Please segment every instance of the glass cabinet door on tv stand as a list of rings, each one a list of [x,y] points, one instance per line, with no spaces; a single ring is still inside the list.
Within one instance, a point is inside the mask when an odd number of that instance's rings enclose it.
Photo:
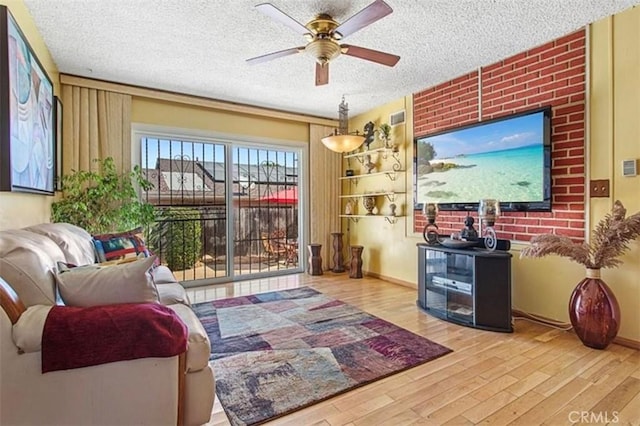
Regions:
[[[451,249],[439,246],[429,246],[425,244],[418,244],[419,259],[418,296],[418,305],[429,314],[448,321],[467,326],[495,331],[509,332],[513,331],[511,321],[511,306],[510,253],[499,251],[492,252],[478,249]]]

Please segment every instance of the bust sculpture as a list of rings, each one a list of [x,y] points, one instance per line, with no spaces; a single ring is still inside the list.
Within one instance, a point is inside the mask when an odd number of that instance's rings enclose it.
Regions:
[[[464,222],[465,226],[460,233],[460,239],[468,241],[474,241],[478,240],[478,234],[473,226],[474,222],[473,216],[467,215]]]

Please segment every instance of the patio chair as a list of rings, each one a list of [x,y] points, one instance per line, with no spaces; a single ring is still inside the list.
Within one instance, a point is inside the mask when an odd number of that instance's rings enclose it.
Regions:
[[[267,256],[267,263],[275,262],[279,262],[281,258],[287,256],[287,248],[283,245],[277,242],[277,236],[275,238],[267,233],[261,233],[261,238],[263,245],[264,251]]]

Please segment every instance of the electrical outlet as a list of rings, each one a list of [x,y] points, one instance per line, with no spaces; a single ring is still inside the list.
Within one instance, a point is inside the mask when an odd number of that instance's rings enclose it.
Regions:
[[[590,198],[603,197],[610,197],[610,182],[607,178],[602,180],[591,180],[589,184],[590,190]]]

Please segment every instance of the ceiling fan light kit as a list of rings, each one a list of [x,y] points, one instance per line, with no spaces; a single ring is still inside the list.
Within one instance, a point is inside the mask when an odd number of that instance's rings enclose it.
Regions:
[[[335,41],[328,39],[316,39],[305,46],[305,52],[309,54],[321,65],[327,64],[340,55],[342,48]]]
[[[270,3],[263,3],[255,6],[259,11],[279,22],[289,27],[306,38],[308,42],[306,46],[295,47],[271,53],[248,59],[247,64],[255,64],[298,53],[305,52],[314,58],[317,64],[315,82],[316,86],[327,84],[329,80],[329,63],[342,54],[392,67],[400,60],[399,56],[379,51],[351,45],[340,45],[339,41],[367,26],[390,14],[394,10],[382,0],[375,1],[351,17],[341,24],[326,14],[320,14],[305,25],[300,23]]]
[[[327,136],[321,139],[322,143],[329,149],[335,152],[342,153],[353,151],[361,146],[365,140],[364,135],[359,135],[357,131],[351,135],[348,131],[348,103],[346,105],[344,95],[339,106],[339,128],[334,131],[334,134]]]

